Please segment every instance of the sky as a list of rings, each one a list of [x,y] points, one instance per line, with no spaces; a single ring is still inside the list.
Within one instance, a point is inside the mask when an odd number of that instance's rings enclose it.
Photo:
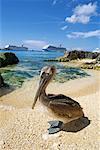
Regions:
[[[9,44],[14,45],[19,45],[17,46],[24,44],[24,46],[26,46],[30,49],[34,49],[38,50],[43,48],[42,47],[48,44],[58,46],[62,43],[62,46],[67,48],[70,49],[76,49],[74,48],[80,49],[93,50],[97,48],[100,48],[100,0],[0,0],[0,47],[4,47],[4,46]]]

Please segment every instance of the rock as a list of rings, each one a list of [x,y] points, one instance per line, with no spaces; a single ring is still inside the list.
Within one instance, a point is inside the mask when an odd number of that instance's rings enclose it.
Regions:
[[[19,60],[15,54],[10,52],[6,52],[4,53],[0,53],[0,67],[6,67],[4,66],[16,64],[20,61]]]
[[[99,53],[95,52],[81,51],[73,50],[75,51],[70,51],[67,57],[69,60],[82,59],[86,58],[91,59],[96,59],[98,57]]]
[[[100,53],[95,52],[81,51],[76,50],[72,51],[66,52],[65,51],[64,56],[56,58],[57,59],[53,59],[45,60],[46,61],[54,61],[63,62],[67,62],[72,60],[85,59],[86,58],[91,59],[95,59],[98,57],[100,57],[99,54],[100,56]],[[99,60],[100,58],[98,58]]]
[[[0,88],[4,86],[4,81],[2,76],[1,75],[0,73]]]
[[[94,66],[92,65],[84,64],[80,66],[82,67],[80,68],[85,69],[94,69]]]
[[[100,65],[97,63],[85,63],[80,66],[82,69],[89,69],[100,70]]]
[[[59,63],[60,62],[68,62],[70,60],[68,58],[64,56],[65,57],[60,57],[57,59]]]
[[[96,59],[96,63],[99,63],[100,65],[100,53]]]
[[[86,69],[91,69],[100,70],[100,53],[95,60],[96,61],[91,62],[87,62],[81,65],[81,68]]]

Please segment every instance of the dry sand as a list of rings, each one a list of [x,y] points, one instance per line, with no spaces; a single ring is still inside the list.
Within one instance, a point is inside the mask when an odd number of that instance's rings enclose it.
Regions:
[[[80,67],[84,64],[87,63],[95,63],[96,61],[96,59],[88,59],[87,58],[83,59],[73,60],[66,63],[67,62],[61,62],[62,65],[67,66]]]
[[[61,84],[59,83],[52,82],[49,86],[47,90],[48,93],[61,93],[71,97],[80,103],[83,108],[84,113],[86,117],[80,119],[67,124],[65,131],[61,131],[53,135],[49,135],[47,129],[49,126],[47,121],[55,120],[55,116],[51,116],[47,111],[48,110],[39,103],[38,101],[34,110],[31,109],[31,108],[37,87],[37,79],[33,79],[23,84],[22,88],[16,90],[10,93],[5,95],[0,98],[0,150],[42,150],[98,150],[100,145],[99,144],[99,131],[100,123],[99,125],[100,117],[99,113],[100,107],[100,71],[89,71],[90,77],[78,79]]]

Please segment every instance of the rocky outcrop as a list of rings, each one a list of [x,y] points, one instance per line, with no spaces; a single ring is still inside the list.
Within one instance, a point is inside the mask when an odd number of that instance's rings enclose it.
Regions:
[[[98,57],[99,53],[95,52],[81,51],[73,50],[75,51],[70,51],[67,57],[69,60],[82,59],[86,58],[90,59],[94,59]]]
[[[70,51],[65,53],[64,56],[56,58],[57,59],[53,59],[45,60],[46,61],[50,61],[65,62],[69,62],[73,60],[89,59],[94,60],[90,62],[86,62],[79,65],[80,68],[87,69],[91,69],[100,70],[100,53],[95,52],[81,51],[73,50],[75,51]],[[75,61],[74,62],[75,64]]]
[[[15,54],[10,52],[6,52],[4,53],[0,53],[0,67],[6,67],[4,66],[16,64],[20,61],[19,60]]]
[[[0,73],[0,88],[4,86],[4,81],[2,76],[1,75]]]
[[[63,62],[67,62],[72,60],[83,59],[87,58],[90,59],[97,59],[95,58],[100,57],[99,54],[100,53],[95,52],[81,51],[73,50],[75,51],[70,51],[65,54],[64,55],[64,56],[54,59],[46,60],[47,61],[54,61]]]
[[[14,89],[15,91],[15,88],[11,86],[4,82],[4,80],[1,74],[0,75],[0,97],[13,91]]]
[[[100,53],[96,59],[96,63],[99,63],[100,65]]]
[[[89,69],[100,70],[100,65],[96,63],[85,63],[80,66],[82,69]]]

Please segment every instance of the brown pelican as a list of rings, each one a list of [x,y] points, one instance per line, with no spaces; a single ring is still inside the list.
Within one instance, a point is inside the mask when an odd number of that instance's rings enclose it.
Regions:
[[[79,103],[69,97],[66,96],[61,94],[58,95],[50,94],[47,95],[46,92],[46,88],[49,83],[55,74],[56,73],[56,69],[55,66],[48,66],[44,67],[41,71],[40,76],[40,80],[38,89],[35,96],[34,101],[32,108],[33,110],[34,108],[34,107],[38,98],[39,98],[39,99],[42,103],[43,104],[46,106],[47,106],[48,110],[49,110],[56,115],[54,116],[60,119],[60,121],[53,121],[49,121],[49,123],[51,126],[49,129],[49,133],[55,133],[61,130],[64,124],[65,123],[62,123],[65,122],[66,122],[66,119],[68,123],[69,122],[73,120],[75,120],[83,116],[84,116],[84,114],[81,107]],[[62,121],[63,121],[63,122],[60,122]]]

